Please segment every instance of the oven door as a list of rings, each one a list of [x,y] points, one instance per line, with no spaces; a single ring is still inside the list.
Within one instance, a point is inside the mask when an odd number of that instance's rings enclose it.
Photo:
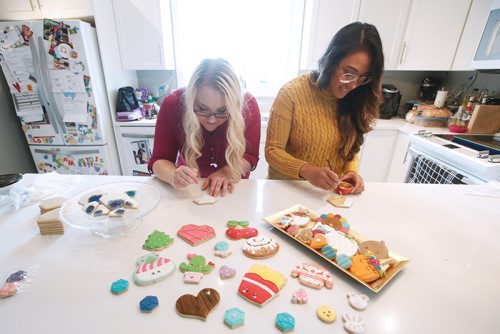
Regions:
[[[410,145],[405,161],[406,176],[405,181],[407,183],[438,184],[466,184],[470,185],[475,184],[483,184],[487,182],[481,179],[480,179],[441,160]]]

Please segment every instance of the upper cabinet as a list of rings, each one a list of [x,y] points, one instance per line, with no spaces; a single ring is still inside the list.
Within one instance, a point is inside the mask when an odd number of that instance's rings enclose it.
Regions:
[[[172,30],[172,24],[170,4],[170,0],[114,0],[112,1],[121,60],[122,68],[128,70],[171,70],[175,68]]]
[[[0,3],[0,20],[29,20],[46,18],[59,19],[93,16],[92,0],[2,0]]]
[[[335,33],[346,25],[357,20],[360,0],[306,0],[305,5],[305,10],[302,41],[300,67],[303,70],[316,69],[318,65],[318,61],[325,51]]]
[[[472,0],[414,0],[412,4],[397,69],[406,70],[450,70],[460,39],[467,17]]]
[[[373,24],[378,30],[382,40],[385,65],[385,70],[393,70],[397,69],[399,65],[404,34],[410,12],[411,0],[362,0],[360,6],[358,21]]]

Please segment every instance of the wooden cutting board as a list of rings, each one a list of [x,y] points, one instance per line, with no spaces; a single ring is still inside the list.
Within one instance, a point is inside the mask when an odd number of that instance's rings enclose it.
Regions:
[[[467,133],[478,134],[492,134],[496,133],[500,131],[500,105],[479,105],[475,108],[467,128]]]

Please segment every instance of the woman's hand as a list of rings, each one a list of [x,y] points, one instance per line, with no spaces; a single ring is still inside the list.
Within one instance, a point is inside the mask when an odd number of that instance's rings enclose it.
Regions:
[[[216,197],[220,194],[223,198],[228,192],[232,193],[234,189],[234,180],[230,176],[230,171],[228,165],[222,168],[209,175],[202,186],[202,191],[210,187],[209,192],[210,195]]]
[[[361,176],[355,172],[353,171],[347,171],[340,179],[340,181],[344,181],[349,183],[353,185],[353,188],[351,194],[358,194],[364,191],[364,182]]]
[[[199,180],[198,179],[198,173],[197,169],[192,168],[183,165],[176,168],[172,176],[171,182],[168,182],[175,188],[183,188],[193,183],[198,184]]]
[[[325,190],[332,190],[336,189],[340,181],[338,175],[334,172],[328,168],[324,167],[315,167],[307,164],[302,166],[299,172],[299,175],[310,182],[314,186],[321,188]]]

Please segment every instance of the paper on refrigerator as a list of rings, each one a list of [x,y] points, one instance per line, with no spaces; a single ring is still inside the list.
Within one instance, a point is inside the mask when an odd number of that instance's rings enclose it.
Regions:
[[[63,121],[66,123],[72,123],[70,122],[79,123],[86,123],[88,115],[87,112],[87,105],[86,94],[82,93],[66,92],[63,95],[63,108],[64,112]]]
[[[30,47],[20,47],[1,51],[1,64],[7,79],[11,92],[16,93],[27,93],[36,91],[37,83],[34,73],[34,69],[31,51]]]
[[[70,70],[59,69],[57,70],[49,70],[49,74],[52,86],[52,90],[54,93],[71,92],[85,92],[85,88],[83,74],[79,73],[75,73]]]

